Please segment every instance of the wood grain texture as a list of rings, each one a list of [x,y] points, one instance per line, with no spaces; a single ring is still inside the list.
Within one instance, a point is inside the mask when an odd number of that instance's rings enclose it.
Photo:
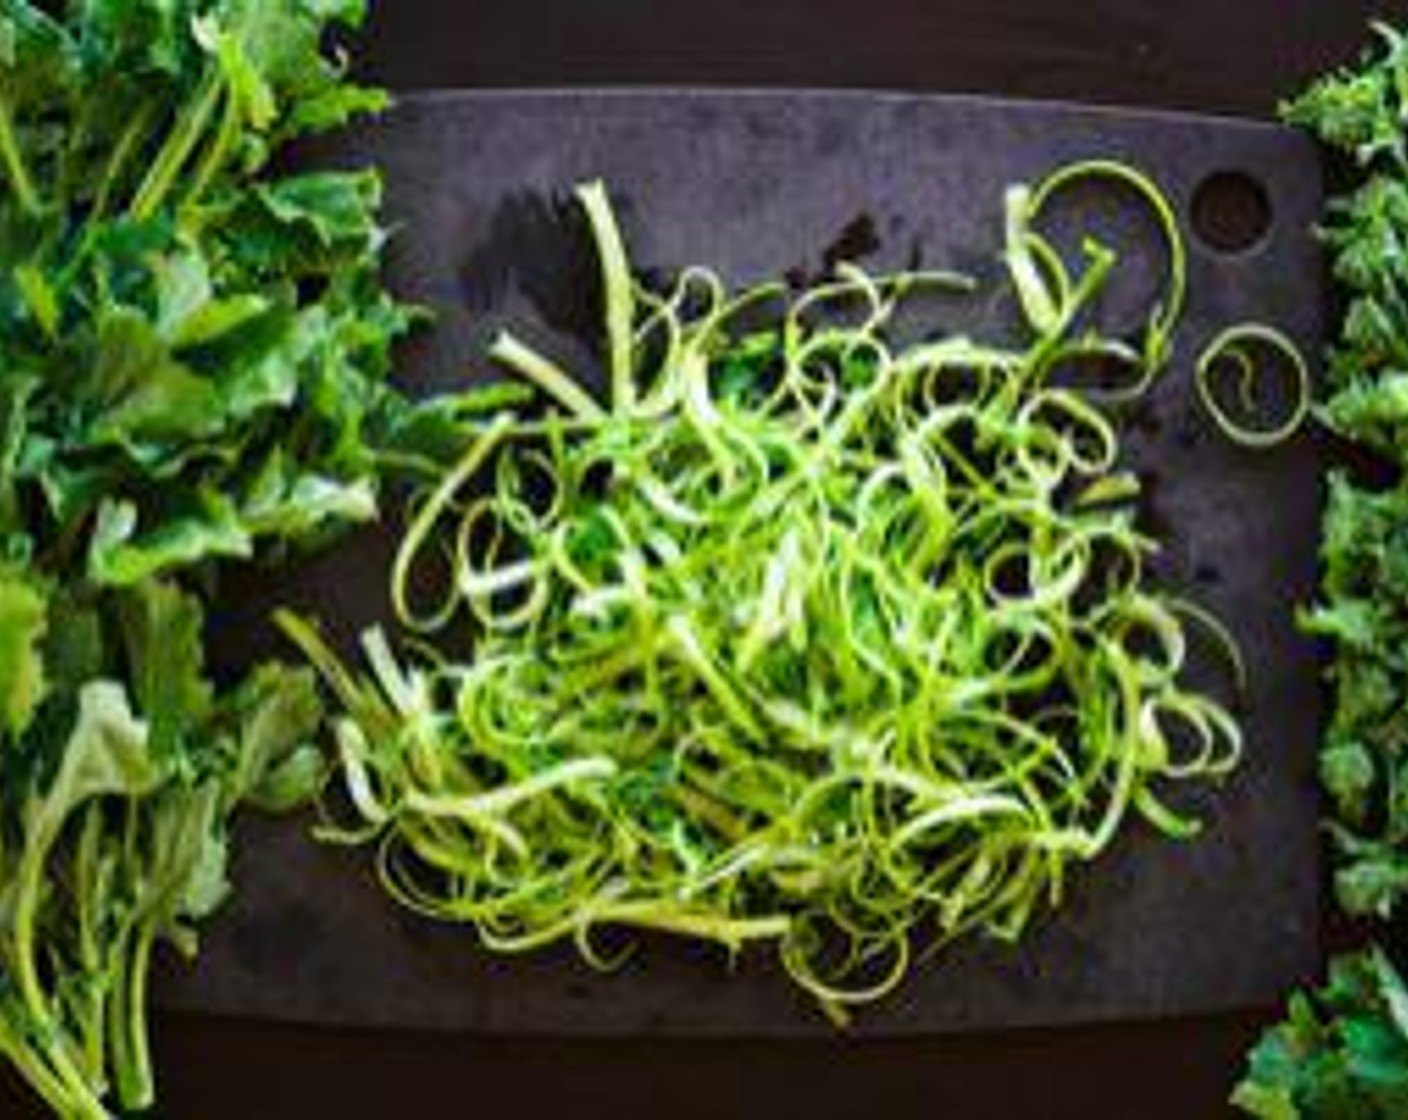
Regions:
[[[456,1118],[502,1109],[517,1120],[541,1116],[709,1118],[937,1118],[943,1120],[1212,1120],[1229,1114],[1222,1102],[1264,1013],[1141,1026],[1005,1033],[925,1042],[773,1044],[497,1043],[399,1032],[335,1032],[170,1014],[158,1017],[156,1046],[164,1080],[162,1116],[178,1120]],[[832,86],[987,92],[1228,112],[1261,117],[1310,75],[1356,51],[1369,16],[1408,20],[1404,0],[882,0],[498,0],[383,0],[365,38],[369,72],[396,87],[664,83]],[[22,1120],[40,1114],[7,1077],[0,1073],[0,1118]]]

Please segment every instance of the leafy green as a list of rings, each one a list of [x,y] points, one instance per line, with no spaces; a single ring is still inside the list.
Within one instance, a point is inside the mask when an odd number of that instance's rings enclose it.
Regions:
[[[1319,604],[1305,615],[1305,629],[1333,644],[1334,706],[1319,766],[1333,815],[1330,833],[1339,862],[1335,880],[1340,904],[1352,914],[1391,917],[1408,891],[1408,710],[1402,699],[1408,692],[1408,417],[1408,153],[1403,145],[1408,108],[1408,41],[1394,28],[1378,25],[1376,45],[1356,66],[1325,76],[1282,110],[1287,120],[1308,127],[1328,145],[1348,156],[1356,178],[1347,194],[1330,202],[1323,232],[1338,285],[1348,298],[1347,310],[1328,360],[1329,395],[1320,410],[1325,423],[1381,460],[1389,481],[1370,485],[1341,472],[1331,475],[1321,541],[1322,590]]]
[[[38,646],[47,629],[47,598],[31,576],[22,571],[10,571],[0,568],[0,730],[16,736],[25,730],[44,692],[44,667]]]
[[[159,512],[156,527],[138,536],[138,511],[132,503],[104,500],[96,515],[87,567],[88,576],[96,583],[111,587],[128,586],[170,570],[217,557],[244,558],[252,554],[251,539],[232,504],[219,492],[201,492],[202,508],[187,510],[167,507]]]
[[[1408,890],[1408,539],[1408,109],[1408,39],[1391,27],[1377,25],[1377,42],[1355,66],[1327,75],[1282,109],[1285,119],[1308,128],[1350,162],[1354,181],[1350,193],[1330,202],[1323,233],[1347,308],[1327,364],[1329,396],[1319,411],[1325,423],[1375,458],[1385,481],[1373,486],[1342,471],[1331,473],[1321,535],[1322,588],[1319,603],[1303,615],[1303,629],[1332,643],[1334,705],[1320,753],[1319,772],[1328,800],[1327,832],[1335,849],[1334,894],[1350,915],[1386,919],[1400,915]],[[1263,1120],[1382,1120],[1408,1115],[1408,991],[1385,950],[1375,948],[1333,961],[1327,985],[1319,992],[1293,994],[1284,1021],[1268,1031],[1251,1055],[1247,1075],[1233,1095],[1232,1104]]]
[[[1232,1096],[1233,1104],[1260,1120],[1392,1120],[1408,1113],[1408,989],[1383,952],[1376,949],[1337,959],[1332,965],[1327,986],[1314,994],[1295,993],[1290,999],[1285,1020],[1267,1033],[1250,1055],[1247,1074]]]
[[[1360,64],[1325,76],[1282,109],[1283,119],[1313,131],[1328,145],[1351,154],[1359,165],[1366,167],[1388,161],[1403,161],[1405,154],[1401,112],[1408,99],[1408,40],[1393,27],[1380,23],[1373,26],[1379,41],[1375,49],[1366,53]]]
[[[156,944],[194,951],[196,926],[228,893],[229,816],[243,804],[285,811],[310,797],[324,776],[314,737],[321,713],[309,674],[269,665],[222,689],[206,676],[203,652],[204,602],[228,562],[272,563],[376,515],[383,444],[420,420],[387,385],[392,344],[415,318],[381,287],[380,183],[375,170],[293,172],[279,155],[288,142],[385,106],[385,93],[351,83],[327,31],[362,20],[365,0],[0,0],[0,1048],[58,1115],[91,1118],[149,1106],[154,1093],[146,1033],[145,988]]]

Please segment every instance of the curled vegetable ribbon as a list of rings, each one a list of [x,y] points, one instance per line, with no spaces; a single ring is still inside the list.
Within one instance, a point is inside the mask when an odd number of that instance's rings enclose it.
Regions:
[[[1240,323],[1226,328],[1217,334],[1202,351],[1195,364],[1195,382],[1200,402],[1221,432],[1232,441],[1248,448],[1265,449],[1284,443],[1298,432],[1309,416],[1312,392],[1308,365],[1298,346],[1281,330],[1259,323]],[[1254,427],[1230,416],[1214,390],[1213,379],[1219,369],[1230,369],[1235,373],[1237,397],[1244,412],[1250,414],[1256,411],[1253,388],[1259,368],[1250,349],[1252,344],[1267,348],[1288,363],[1293,377],[1292,404],[1285,417],[1278,423],[1265,427]]]

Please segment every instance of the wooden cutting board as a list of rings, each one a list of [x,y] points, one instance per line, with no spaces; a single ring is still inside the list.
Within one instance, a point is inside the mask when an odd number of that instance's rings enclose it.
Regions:
[[[1321,709],[1313,645],[1295,632],[1291,612],[1314,595],[1321,451],[1308,435],[1267,453],[1232,446],[1200,412],[1192,392],[1191,358],[1223,325],[1250,318],[1275,324],[1318,354],[1322,300],[1320,256],[1309,232],[1321,209],[1320,167],[1313,145],[1289,131],[1249,122],[955,97],[636,90],[628,92],[443,93],[409,97],[380,122],[317,158],[383,166],[394,229],[390,277],[397,292],[435,308],[439,327],[405,348],[402,379],[418,390],[458,385],[484,371],[484,340],[506,322],[568,360],[591,364],[597,336],[594,259],[568,197],[574,182],[601,176],[610,185],[637,263],[663,273],[700,261],[741,282],[782,273],[816,275],[840,258],[881,266],[951,266],[998,279],[1003,188],[1077,158],[1110,157],[1134,162],[1163,184],[1189,233],[1189,300],[1174,362],[1144,405],[1127,418],[1128,459],[1148,481],[1148,524],[1166,542],[1156,575],[1215,611],[1240,637],[1252,674],[1245,702],[1246,762],[1230,784],[1199,802],[1208,830],[1196,843],[1172,844],[1134,826],[1107,857],[1080,873],[1064,909],[1039,921],[1017,949],[972,941],[919,964],[896,996],[860,1017],[857,1032],[883,1034],[1173,1015],[1266,1004],[1317,966],[1319,891],[1313,762]],[[167,1004],[218,1012],[343,1024],[394,1024],[513,1034],[805,1035],[832,1029],[764,953],[730,963],[717,951],[650,938],[617,974],[596,975],[566,952],[504,960],[479,950],[468,931],[431,923],[396,909],[375,884],[369,853],[316,846],[302,821],[245,823],[237,853],[237,897],[209,927],[198,968],[164,975],[158,995]],[[213,623],[218,654],[227,664],[275,648],[266,614],[278,602],[315,612],[344,637],[386,612],[384,585],[391,533],[373,530],[277,582],[237,584]],[[1122,254],[1104,314],[1117,330],[1158,294],[1164,260],[1152,227],[1118,190],[1073,194],[1052,220],[1110,236]],[[941,312],[934,325],[998,329],[1006,311],[988,295]]]

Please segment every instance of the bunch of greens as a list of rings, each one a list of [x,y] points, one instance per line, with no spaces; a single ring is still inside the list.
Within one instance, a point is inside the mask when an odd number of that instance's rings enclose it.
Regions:
[[[1291,997],[1286,1020],[1266,1034],[1250,1057],[1248,1076],[1233,1095],[1233,1103],[1252,1115],[1268,1120],[1298,1120],[1302,1117],[1329,1120],[1393,1120],[1408,1114],[1408,989],[1386,956],[1376,950],[1342,958],[1334,963],[1325,989],[1312,995],[1297,993]]]
[[[240,803],[284,809],[309,794],[321,770],[313,741],[321,711],[310,674],[268,664],[223,690],[205,678],[202,654],[203,605],[219,561],[273,557],[374,515],[377,464],[367,441],[385,402],[389,346],[408,318],[379,286],[378,182],[373,173],[283,174],[270,162],[289,141],[382,106],[382,94],[350,84],[323,42],[331,26],[359,21],[364,0],[0,0],[0,1049],[58,1115],[100,1118],[110,1100],[126,1111],[152,1103],[144,1003],[154,944],[194,951],[194,927],[226,894],[227,820]]]
[[[1145,567],[1156,545],[1134,525],[1140,481],[1118,467],[1119,438],[1095,391],[1068,383],[1091,358],[1128,372],[1118,397],[1136,397],[1166,361],[1183,299],[1184,255],[1177,224],[1156,186],[1123,164],[1090,162],[1008,192],[1005,257],[1024,326],[1003,343],[952,335],[905,343],[895,320],[930,288],[970,287],[967,277],[941,272],[875,276],[853,266],[797,293],[773,283],[732,294],[711,271],[691,267],[661,291],[637,283],[603,187],[579,189],[603,268],[608,399],[510,334],[493,352],[515,377],[451,402],[472,433],[457,464],[431,475],[413,509],[392,575],[392,598],[408,635],[401,654],[380,629],[365,635],[368,677],[344,667],[305,621],[283,618],[345,705],[335,733],[352,821],[330,827],[334,838],[375,845],[385,887],[416,912],[471,925],[487,948],[516,953],[567,939],[599,967],[617,959],[596,937],[604,928],[661,930],[737,948],[759,942],[833,1015],[887,993],[906,975],[913,953],[975,930],[1014,940],[1041,909],[1059,901],[1070,868],[1098,857],[1133,815],[1173,838],[1193,835],[1198,824],[1164,794],[1226,774],[1240,754],[1240,729],[1222,704],[1182,683],[1189,621],[1223,632],[1199,609],[1152,588]],[[1085,324],[1117,257],[1091,239],[1074,269],[1036,227],[1051,197],[1079,179],[1096,179],[1149,205],[1166,238],[1169,284],[1137,347],[1104,337]]]
[[[1379,25],[1377,45],[1354,67],[1325,77],[1282,110],[1288,121],[1308,128],[1345,160],[1353,188],[1331,203],[1322,235],[1332,254],[1334,278],[1347,299],[1341,330],[1327,361],[1328,400],[1320,407],[1321,420],[1363,452],[1360,472],[1338,471],[1330,479],[1321,543],[1322,603],[1305,615],[1306,627],[1333,643],[1334,708],[1319,764],[1331,811],[1327,825],[1336,858],[1335,885],[1338,904],[1351,916],[1384,919],[1400,916],[1408,887],[1408,619],[1408,332],[1408,37]],[[1336,961],[1326,990],[1315,997],[1293,995],[1286,1021],[1269,1032],[1255,1051],[1233,1102],[1263,1120],[1397,1117],[1408,1113],[1408,992],[1384,953],[1370,949]]]
[[[1322,538],[1323,600],[1306,618],[1309,629],[1333,642],[1335,705],[1322,756],[1322,775],[1334,812],[1331,832],[1339,862],[1336,884],[1340,903],[1350,914],[1390,917],[1408,890],[1408,717],[1401,700],[1408,690],[1404,605],[1408,600],[1408,311],[1408,161],[1404,122],[1408,117],[1408,39],[1386,27],[1379,28],[1381,46],[1356,69],[1326,77],[1285,108],[1286,119],[1311,129],[1327,144],[1350,158],[1357,183],[1351,192],[1331,203],[1323,235],[1333,256],[1333,276],[1349,300],[1339,337],[1329,354],[1323,421],[1371,454],[1391,476],[1387,485],[1365,483],[1342,471],[1332,476]]]

